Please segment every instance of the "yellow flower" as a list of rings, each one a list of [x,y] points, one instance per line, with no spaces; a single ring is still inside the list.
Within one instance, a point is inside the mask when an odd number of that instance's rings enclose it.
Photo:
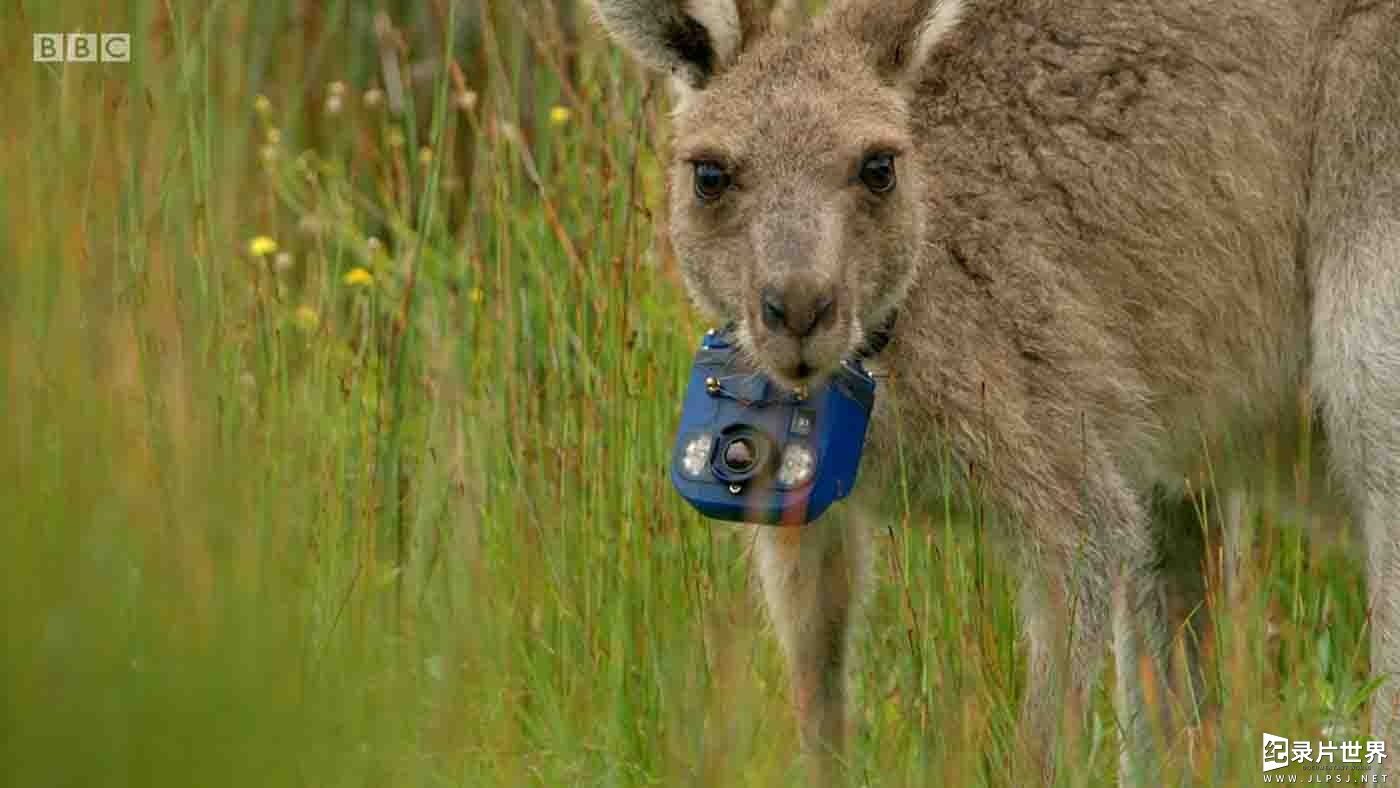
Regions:
[[[433,160],[433,152],[431,148],[426,146],[420,147],[419,156],[419,161],[422,166],[430,166]]]
[[[266,115],[270,113],[272,108],[271,101],[264,95],[258,94],[255,99],[254,104],[256,111],[261,115]]]
[[[309,331],[313,331],[319,326],[320,320],[319,315],[315,309],[307,305],[302,305],[295,311],[295,322],[304,329]]]
[[[469,290],[469,300],[474,304],[480,304],[484,299],[484,292],[478,287],[474,287]]]
[[[256,257],[265,257],[275,253],[278,248],[277,242],[273,239],[267,236],[260,235],[251,239],[248,244],[248,250],[250,254]]]
[[[563,106],[554,106],[551,110],[549,116],[549,121],[552,126],[561,127],[567,124],[571,120],[572,114],[571,110]]]
[[[373,275],[369,271],[362,267],[355,267],[345,274],[343,278],[343,283],[348,286],[371,286],[374,281]]]

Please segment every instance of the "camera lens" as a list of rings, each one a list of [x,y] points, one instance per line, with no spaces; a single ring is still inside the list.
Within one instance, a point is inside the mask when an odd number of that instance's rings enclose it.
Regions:
[[[735,425],[723,433],[716,448],[711,466],[712,471],[717,478],[726,483],[743,483],[755,477],[769,472],[774,451],[772,441],[759,431],[748,425]]]
[[[726,464],[731,471],[741,473],[748,471],[754,464],[756,457],[756,450],[749,438],[738,438],[729,444],[725,452],[724,459]]]

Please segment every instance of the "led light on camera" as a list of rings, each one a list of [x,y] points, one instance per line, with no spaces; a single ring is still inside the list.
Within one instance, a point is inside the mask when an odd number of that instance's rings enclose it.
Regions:
[[[784,450],[777,478],[778,483],[787,487],[795,487],[800,486],[810,481],[815,470],[816,460],[813,450],[804,444],[791,444]]]
[[[685,447],[681,465],[686,476],[697,479],[703,476],[713,442],[713,437],[708,434],[700,434],[689,441]]]

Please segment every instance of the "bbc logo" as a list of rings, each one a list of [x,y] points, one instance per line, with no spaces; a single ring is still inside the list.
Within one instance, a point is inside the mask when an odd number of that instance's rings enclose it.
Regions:
[[[84,34],[80,33],[64,34],[41,33],[33,35],[33,61],[37,63],[66,62],[130,62],[130,34]]]

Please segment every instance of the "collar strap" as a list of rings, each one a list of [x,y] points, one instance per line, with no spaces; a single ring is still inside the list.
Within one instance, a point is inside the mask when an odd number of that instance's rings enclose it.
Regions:
[[[867,335],[864,344],[855,352],[854,357],[857,361],[870,360],[879,355],[891,341],[898,311],[897,309],[891,309],[885,320],[877,327]]]

